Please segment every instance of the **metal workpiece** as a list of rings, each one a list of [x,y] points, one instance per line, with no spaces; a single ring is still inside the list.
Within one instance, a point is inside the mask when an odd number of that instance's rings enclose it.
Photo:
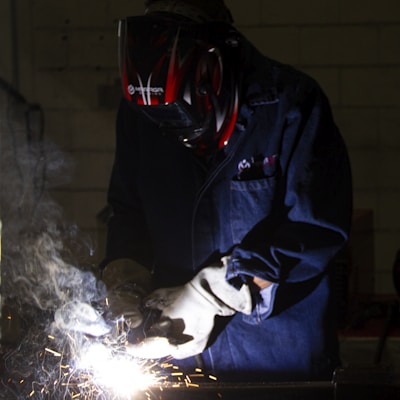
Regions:
[[[274,383],[206,383],[201,385],[197,388],[187,388],[183,387],[175,388],[163,388],[161,397],[165,400],[209,400],[213,399],[238,400],[259,400],[263,399],[274,400],[307,400],[312,399],[331,400],[335,400],[335,385],[330,382],[323,381],[319,382],[296,382]],[[157,396],[157,391],[153,393]]]
[[[340,400],[398,400],[400,396],[400,375],[391,371],[372,369],[340,369],[336,371],[332,381],[277,382],[254,383],[238,382],[225,383],[217,382],[200,383],[198,387],[166,386],[161,389],[155,388],[148,391],[155,400],[209,400],[213,399],[234,400]]]

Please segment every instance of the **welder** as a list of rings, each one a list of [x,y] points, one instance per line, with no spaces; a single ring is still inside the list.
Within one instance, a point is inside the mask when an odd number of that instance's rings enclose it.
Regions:
[[[115,318],[122,316],[130,328],[142,326],[150,310],[158,310],[159,314],[144,340],[129,344],[129,350],[138,357],[161,359],[167,356],[184,371],[199,367],[225,381],[284,381],[329,379],[340,362],[336,334],[334,292],[334,258],[348,241],[352,208],[351,172],[345,144],[334,122],[328,99],[316,81],[298,70],[262,55],[235,26],[230,12],[222,0],[150,0],[145,2],[145,15],[125,18],[119,25],[119,56],[123,94],[117,116],[115,157],[108,193],[110,212],[106,256],[102,266],[102,278],[108,290],[110,309]]]

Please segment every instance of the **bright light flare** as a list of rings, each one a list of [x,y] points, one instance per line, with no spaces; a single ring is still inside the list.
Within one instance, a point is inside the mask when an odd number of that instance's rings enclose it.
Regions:
[[[87,347],[83,349],[79,357],[76,361],[76,370],[82,370],[86,371],[91,375],[91,379],[94,384],[114,393],[116,395],[122,397],[130,398],[139,391],[143,391],[157,382],[157,376],[146,369],[143,363],[136,358],[130,356],[125,352],[119,351],[100,343],[90,343]]]

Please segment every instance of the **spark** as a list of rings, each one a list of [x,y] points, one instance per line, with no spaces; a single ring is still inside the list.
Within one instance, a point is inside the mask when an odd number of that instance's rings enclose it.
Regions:
[[[183,376],[183,372],[174,372],[176,373],[171,373],[171,376]]]
[[[55,327],[46,320],[43,325],[37,324],[32,332],[21,342],[19,346],[3,355],[5,370],[9,375],[1,382],[6,388],[6,394],[20,393],[22,398],[33,398],[38,400],[55,399],[64,400],[71,399],[94,400],[128,400],[145,398],[149,400],[161,399],[159,393],[167,389],[184,387],[196,390],[206,380],[216,381],[216,377],[206,374],[199,368],[192,371],[194,373],[182,372],[170,357],[160,360],[139,358],[129,353],[128,332],[118,329],[102,337],[95,337],[76,332],[66,332]]]
[[[55,351],[48,348],[45,348],[45,352],[46,351],[52,354],[57,357],[61,357],[63,355],[60,353]]]

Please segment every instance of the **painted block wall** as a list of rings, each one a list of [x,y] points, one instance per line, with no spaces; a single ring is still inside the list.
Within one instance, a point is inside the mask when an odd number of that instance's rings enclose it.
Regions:
[[[400,2],[396,0],[280,0],[226,0],[226,4],[231,8],[237,27],[265,54],[280,61],[291,64],[313,76],[321,85],[330,99],[336,120],[347,144],[353,169],[355,207],[374,209],[375,271],[375,293],[392,293],[391,268],[395,254],[400,245]],[[15,2],[16,26],[17,37],[4,38],[11,30],[8,0],[1,0],[0,15],[2,57],[0,73],[17,84],[19,91],[31,101],[39,103],[44,109],[46,121],[45,132],[47,138],[56,143],[73,158],[75,167],[72,171],[68,184],[54,192],[54,197],[64,208],[66,217],[74,222],[96,242],[99,225],[96,216],[105,205],[107,186],[113,159],[115,114],[120,93],[117,59],[117,20],[125,16],[143,14],[142,0],[19,0]],[[101,244],[95,247],[95,257],[101,257]],[[12,49],[16,47],[18,56],[16,60],[11,59]]]

